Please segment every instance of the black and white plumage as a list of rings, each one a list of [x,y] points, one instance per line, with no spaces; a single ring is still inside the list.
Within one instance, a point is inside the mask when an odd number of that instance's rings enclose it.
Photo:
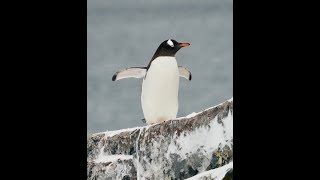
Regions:
[[[180,50],[182,47],[186,47],[190,45],[189,43],[180,43],[174,40],[168,39],[161,43],[149,63],[146,67],[132,67],[120,70],[113,75],[112,80],[114,81],[126,78],[143,78],[142,86],[141,99],[142,108],[144,115],[147,124],[152,124],[157,123],[176,118],[178,110],[178,101],[179,81],[179,77],[182,77],[190,81],[192,77],[190,71],[186,68],[178,65],[175,56],[176,52]]]

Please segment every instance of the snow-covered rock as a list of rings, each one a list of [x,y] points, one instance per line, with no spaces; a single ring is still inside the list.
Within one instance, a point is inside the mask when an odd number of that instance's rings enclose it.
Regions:
[[[115,131],[110,131],[94,134],[88,137],[87,142],[87,179],[111,179],[186,179],[192,177],[192,179],[221,179],[227,174],[232,174],[233,146],[233,98],[225,102],[197,113],[193,113],[187,116],[152,125]]]
[[[229,180],[233,178],[233,162],[228,163],[228,164],[221,167],[206,171],[198,174],[192,177],[187,179],[188,180]]]

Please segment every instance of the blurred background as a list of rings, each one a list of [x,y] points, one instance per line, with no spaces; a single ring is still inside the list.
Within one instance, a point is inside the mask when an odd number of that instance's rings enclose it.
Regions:
[[[222,102],[233,96],[233,0],[163,0],[159,1],[153,0],[87,0],[87,11],[87,85],[87,134],[104,131],[135,127],[146,125],[140,120],[144,118],[141,106],[140,98],[142,79],[131,78],[113,82],[111,78],[116,71],[123,68],[134,66],[146,66],[161,42],[167,39],[171,38],[181,42],[190,42],[191,46],[180,50],[176,55],[178,64],[189,68],[192,73],[192,82],[180,77],[179,104],[178,117],[184,116],[194,112],[198,112]]]

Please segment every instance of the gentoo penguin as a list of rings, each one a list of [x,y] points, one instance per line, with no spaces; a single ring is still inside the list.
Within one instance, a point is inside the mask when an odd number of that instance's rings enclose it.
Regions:
[[[120,70],[113,75],[112,80],[113,81],[131,77],[136,78],[143,78],[142,86],[141,99],[142,108],[145,119],[147,124],[151,124],[158,123],[168,120],[176,118],[178,110],[178,102],[179,80],[179,76],[184,78],[190,81],[192,76],[190,71],[186,68],[178,65],[175,56],[176,52],[182,48],[191,45],[188,43],[180,43],[172,39],[168,39],[161,43],[147,66],[145,67],[132,67]]]

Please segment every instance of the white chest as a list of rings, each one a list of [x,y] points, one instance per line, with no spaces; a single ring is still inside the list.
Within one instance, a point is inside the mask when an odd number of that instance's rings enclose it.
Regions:
[[[146,77],[143,81],[141,99],[142,107],[146,120],[149,124],[159,122],[170,119],[176,118],[177,113],[178,109],[178,101],[179,79],[179,72],[177,62],[174,57],[159,57],[153,61],[146,75]]]
[[[176,59],[174,57],[170,57],[164,56],[166,57],[159,57],[154,60],[151,65],[147,73],[147,76],[145,80],[151,80],[153,81],[149,83],[152,83],[159,84],[159,80],[161,84],[162,83],[166,84],[169,83],[176,83],[171,81],[177,81],[175,80],[180,78],[178,78],[179,76],[178,67]]]

